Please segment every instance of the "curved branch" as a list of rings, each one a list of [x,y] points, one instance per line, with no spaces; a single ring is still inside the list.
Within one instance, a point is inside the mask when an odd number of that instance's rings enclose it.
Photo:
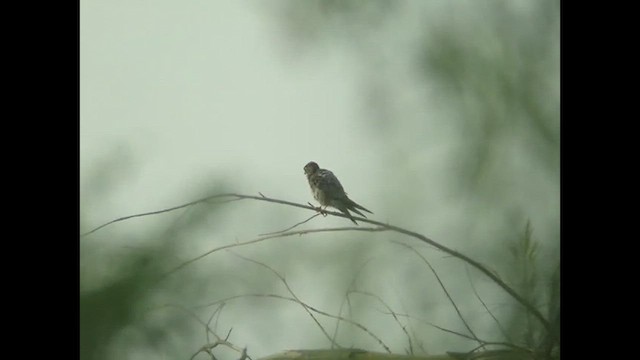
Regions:
[[[474,267],[487,276],[538,319],[543,325],[547,331],[551,332],[552,328],[549,322],[545,318],[536,308],[509,286],[494,273],[477,261],[459,252],[449,248],[421,234],[406,229],[372,220],[362,217],[352,216],[359,221],[379,226],[380,228],[390,230],[413,237],[426,243],[450,255],[460,259]],[[249,199],[274,203],[301,208],[317,212],[317,208],[310,206],[277,199],[268,198],[261,194],[261,196],[255,196],[229,193],[210,196],[181,205],[162,210],[122,217],[106,223],[80,236],[83,237],[92,233],[111,224],[136,217],[158,214],[172,211],[216,199],[220,199],[229,198],[224,202],[245,199]],[[349,217],[339,212],[329,211],[324,210],[323,212],[330,215],[349,219]]]

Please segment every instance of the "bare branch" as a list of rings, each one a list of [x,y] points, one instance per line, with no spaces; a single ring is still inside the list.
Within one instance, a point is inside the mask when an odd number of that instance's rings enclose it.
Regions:
[[[331,338],[322,325],[313,314],[309,311],[309,307],[300,300],[295,294],[288,284],[285,278],[274,269],[271,267],[263,263],[240,255],[230,251],[236,256],[246,261],[248,261],[261,266],[267,269],[280,279],[288,291],[292,296],[304,309],[314,321],[318,326],[326,337],[333,343],[331,344],[337,345]]]
[[[213,318],[216,314],[220,315],[221,309],[226,305],[223,303],[221,303],[211,315],[209,319],[206,324],[205,329],[206,338],[208,343],[212,342],[211,341],[209,337],[209,330],[210,330],[209,326]],[[217,326],[217,319],[216,321],[216,325],[214,325],[214,330]]]
[[[211,350],[219,345],[222,345],[242,354],[244,353],[247,358],[252,359],[246,353],[246,349],[241,349],[230,342],[228,340],[231,330],[228,331],[227,337],[223,339],[219,336],[210,328],[208,324],[203,321],[194,313],[190,310],[179,305],[168,304],[161,307],[166,308],[174,308],[179,310],[191,316],[195,320],[199,323],[204,326],[208,333],[212,334],[216,339],[214,342],[209,342],[203,346],[195,353],[191,357],[193,360],[199,353],[204,352],[208,353],[211,357],[215,359],[211,351]]]
[[[546,330],[550,332],[552,328],[548,320],[530,303],[485,266],[480,263],[461,253],[447,247],[425,236],[415,232],[391,225],[372,220],[363,217],[351,216],[355,219],[361,222],[376,225],[385,230],[390,230],[410,236],[420,240],[436,248],[469,264],[487,276],[525,308],[542,323]],[[213,195],[205,198],[181,205],[162,210],[123,217],[113,220],[81,235],[82,238],[108,225],[136,217],[153,215],[176,210],[181,208],[216,199],[229,198],[227,201],[235,199],[250,199],[275,203],[315,211],[319,211],[316,207],[304,205],[287,201],[269,198],[262,196],[255,196],[230,193],[226,194]],[[350,219],[349,217],[341,213],[337,212],[322,210],[324,214]],[[268,238],[262,238],[252,241],[255,242],[265,240]],[[288,236],[284,233],[277,236]],[[354,228],[345,228],[349,230],[354,230]],[[208,253],[201,256],[202,257],[208,255]]]
[[[326,232],[351,231],[364,231],[368,232],[385,231],[388,229],[378,228],[354,227],[341,227],[339,228],[311,229],[292,232],[286,232],[273,235],[265,236],[255,239],[243,242],[239,242],[221,246],[210,250],[198,256],[184,262],[162,275],[160,279],[164,278],[194,262],[201,259],[210,254],[221,250],[244,246],[256,243],[270,239],[279,238],[296,235],[303,235],[311,233]]]
[[[320,213],[316,213],[318,214],[313,215],[307,219],[292,226],[286,229],[279,231],[271,232],[269,233],[259,234],[259,236],[263,236],[279,234],[284,233],[291,230],[296,227],[303,224],[320,215]]]
[[[233,197],[235,194],[221,194],[219,195],[214,195],[201,199],[197,200],[184,204],[176,206],[161,210],[143,213],[126,216],[115,219],[97,227],[90,231],[80,235],[81,238],[91,234],[109,225],[126,220],[134,218],[159,214],[173,211],[194,205],[205,202],[207,202],[213,199],[229,197]]]
[[[433,327],[444,332],[450,333],[466,339],[480,342],[480,345],[476,349],[480,348],[484,346],[502,346],[527,352],[531,352],[531,349],[519,346],[512,343],[506,342],[498,342],[486,341],[481,339],[475,338],[465,334],[452,330],[445,328],[420,318],[413,317],[406,314],[401,314],[397,313],[398,316],[407,318],[415,320]]]
[[[294,301],[301,305],[312,318],[327,338],[332,344],[341,348],[327,332],[317,319],[311,312],[312,311],[330,317],[340,319],[356,326],[363,330],[379,342],[378,343],[389,353],[392,352],[385,343],[379,338],[365,327],[357,322],[342,318],[339,316],[332,315],[308,305],[299,299],[290,287],[285,278],[275,270],[266,264],[260,262],[240,255],[232,252],[233,254],[242,259],[259,265],[267,269],[279,278],[293,298]]]
[[[454,308],[459,317],[469,332],[476,341],[481,342],[477,337],[461,313],[455,302],[452,298],[439,276],[435,270],[431,265],[428,260],[413,247],[409,245],[400,242],[394,241],[390,241],[392,242],[405,247],[411,250],[423,260],[427,265],[430,269],[434,275],[440,286],[443,290],[445,294]]]
[[[353,288],[358,277],[360,273],[363,269],[368,263],[371,259],[367,259],[363,264],[361,264],[359,268],[354,275],[348,288],[344,298],[340,306],[340,308],[338,314],[340,316],[342,315],[342,311],[345,304],[345,303],[349,303],[349,307],[350,309],[349,296],[348,298],[349,291]],[[339,319],[337,322],[336,320],[336,326],[334,330],[333,336],[334,340],[337,336],[338,331],[340,323]]]
[[[348,292],[372,297],[376,299],[384,306],[385,306],[396,322],[400,327],[407,337],[409,345],[409,354],[413,355],[413,346],[412,342],[411,337],[407,331],[405,325],[400,322],[395,311],[379,296],[375,294],[369,292],[354,290]]]
[[[501,324],[482,299],[478,293],[471,279],[468,268],[466,265],[465,268],[469,282],[473,292],[474,293],[476,297],[496,323],[500,331],[504,337],[508,342],[513,342],[506,332],[502,325]]]
[[[348,323],[360,329],[368,334],[384,347],[387,352],[392,353],[387,346],[374,334],[363,325],[355,321],[339,316],[334,315],[318,309],[298,299],[292,297],[288,297],[276,294],[246,294],[244,295],[237,295],[218,300],[208,304],[199,306],[194,308],[201,308],[215,305],[237,299],[248,297],[271,298],[281,299],[297,303],[318,314]],[[341,346],[337,345],[339,348],[343,348]]]
[[[219,194],[213,195],[197,200],[180,205],[161,210],[131,215],[118,218],[108,222],[80,235],[81,238],[89,235],[109,225],[126,220],[134,218],[160,214],[173,211],[190,206],[218,199],[233,198],[218,202],[216,203],[225,203],[231,201],[246,199],[251,199],[264,201],[282,204],[317,211],[317,208],[286,201],[282,200],[268,198],[261,194],[261,197],[229,193],[224,194]],[[327,212],[342,217],[348,218],[348,217],[340,213]]]

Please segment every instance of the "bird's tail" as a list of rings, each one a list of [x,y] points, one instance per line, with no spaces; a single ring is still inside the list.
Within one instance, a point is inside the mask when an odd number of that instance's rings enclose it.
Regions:
[[[360,209],[369,213],[374,214],[371,211],[358,204],[352,200],[348,198],[347,197],[346,205],[348,209],[366,218],[366,216],[361,212],[357,209]]]
[[[343,206],[337,207],[336,208],[349,217],[349,218],[354,224],[359,225],[353,218],[348,209],[348,205]],[[357,210],[354,211],[358,212]]]

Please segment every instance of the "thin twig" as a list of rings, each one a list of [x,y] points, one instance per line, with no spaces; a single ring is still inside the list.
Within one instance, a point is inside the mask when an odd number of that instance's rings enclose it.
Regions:
[[[248,261],[261,266],[271,271],[274,275],[278,277],[284,285],[293,298],[300,304],[321,330],[326,337],[332,342],[332,345],[338,345],[331,338],[322,325],[317,319],[310,311],[308,307],[297,297],[293,291],[289,286],[285,278],[275,270],[269,266],[265,264],[255,260],[242,256],[231,251],[234,255],[246,261]]]
[[[340,306],[338,314],[340,316],[342,315],[342,311],[345,304],[345,303],[349,302],[349,300],[348,296],[349,292],[353,287],[359,275],[362,270],[368,263],[371,259],[367,259],[364,263],[362,263],[354,275],[348,288],[344,298]],[[339,319],[337,322],[336,320],[336,326],[334,330],[333,337],[333,339],[336,339],[340,323]],[[350,307],[350,302],[349,304],[349,309]]]
[[[218,326],[218,320],[220,317],[221,312],[222,314],[222,309],[225,305],[225,303],[221,303],[213,312],[209,318],[207,322],[207,328],[205,332],[206,332],[207,336],[207,342],[211,342],[211,340],[209,340],[209,332],[208,330],[212,320],[214,316],[218,315],[216,318],[216,322],[213,326],[213,331],[217,330]],[[231,330],[234,328],[230,328],[226,338],[224,339],[226,340],[228,339],[230,334],[231,334]]]
[[[176,206],[161,210],[142,213],[121,217],[101,225],[87,232],[80,235],[81,238],[91,234],[109,225],[133,218],[154,215],[173,211],[190,206],[220,198],[235,198],[220,203],[245,199],[259,200],[302,208],[317,211],[317,208],[282,200],[268,198],[263,195],[261,197],[231,193],[226,193],[224,194],[217,194]],[[348,217],[340,213],[327,212],[334,215],[347,218]]]
[[[262,298],[274,298],[279,299],[296,302],[294,298],[292,298],[276,294],[252,293],[249,294],[235,295],[205,304],[192,307],[196,309],[206,308],[230,301],[238,299],[251,297]]]
[[[409,245],[396,241],[392,241],[392,242],[405,247],[411,250],[423,260],[427,265],[430,269],[434,275],[440,286],[443,290],[445,294],[454,308],[459,317],[469,332],[472,336],[474,338],[480,343],[480,341],[467,322],[464,318],[458,307],[441,280],[439,276],[433,267],[425,257],[413,247]]]
[[[235,194],[221,194],[219,195],[214,195],[187,203],[180,205],[161,210],[143,213],[126,216],[115,219],[97,227],[92,230],[80,235],[81,238],[89,235],[109,225],[126,220],[134,218],[159,214],[173,211],[200,203],[209,201],[216,198],[231,197]]]
[[[259,236],[263,236],[274,235],[284,233],[291,230],[296,227],[303,224],[320,215],[320,213],[318,213],[313,215],[307,219],[296,224],[286,229],[269,233],[259,234]]]
[[[236,295],[215,301],[208,304],[198,306],[193,308],[203,308],[223,303],[242,298],[252,297],[261,298],[274,298],[293,302],[303,306],[316,313],[330,318],[339,320],[350,324],[365,332],[379,343],[389,352],[390,352],[389,348],[374,334],[363,325],[355,321],[339,316],[334,315],[318,309],[296,298],[275,294],[254,293],[256,294],[252,294]],[[341,348],[338,344],[339,349]]]
[[[286,237],[296,235],[303,235],[311,233],[346,231],[363,231],[367,232],[386,231],[386,229],[380,228],[356,227],[341,227],[339,228],[311,229],[292,232],[288,232],[272,235],[260,237],[252,240],[224,245],[210,250],[202,254],[180,264],[171,270],[161,275],[160,279],[164,278],[169,275],[179,270],[192,263],[205,257],[210,254],[221,250],[244,246],[256,243],[270,239]]]
[[[409,354],[413,355],[413,347],[411,337],[407,331],[406,326],[401,323],[397,316],[397,313],[379,296],[375,294],[369,292],[354,290],[348,292],[372,297],[376,299],[384,306],[385,306],[396,322],[400,327],[407,337],[409,345]]]
[[[504,337],[508,342],[513,342],[506,332],[505,330],[499,321],[496,317],[491,311],[486,304],[482,299],[478,293],[471,279],[468,268],[465,264],[465,270],[471,287],[474,294],[479,301],[496,323],[500,331]]]
[[[445,328],[420,318],[416,318],[406,314],[400,314],[396,314],[401,317],[405,317],[415,320],[433,327],[444,332],[450,333],[469,340],[480,341],[480,344],[477,348],[484,346],[502,346],[520,350],[529,352],[532,350],[507,342],[497,342],[487,341],[469,336],[469,335]]]
[[[339,318],[360,328],[366,332],[371,336],[378,341],[378,342],[388,353],[392,353],[388,346],[379,338],[365,327],[357,322],[342,318],[338,316],[332,315],[314,308],[301,301],[289,286],[285,278],[272,268],[265,264],[260,262],[234,253],[237,256],[247,261],[252,262],[269,270],[280,279],[295,301],[295,302],[299,303],[312,318],[320,328],[323,333],[329,340],[332,344],[341,348],[329,335],[313,314],[309,310],[331,317]]]
[[[219,307],[218,306],[214,312],[213,312],[209,318],[209,319],[206,324],[205,331],[207,342],[210,343],[209,334],[209,327],[211,322],[213,318],[216,314],[217,313],[221,312],[221,310],[225,305],[223,302]],[[214,330],[217,327],[217,326],[214,326]],[[217,325],[217,321],[216,324]]]
[[[201,352],[206,352],[212,356],[211,349],[212,349],[219,345],[223,345],[237,352],[242,353],[243,350],[228,341],[231,330],[228,331],[227,337],[223,339],[219,336],[210,328],[208,324],[203,321],[192,311],[179,305],[169,304],[160,307],[163,308],[174,308],[179,310],[191,316],[195,320],[205,327],[205,329],[215,337],[216,341],[212,343],[209,342],[205,345],[200,348],[196,353],[192,355],[191,359],[195,358],[195,356]],[[247,358],[251,359],[252,358],[247,355]]]

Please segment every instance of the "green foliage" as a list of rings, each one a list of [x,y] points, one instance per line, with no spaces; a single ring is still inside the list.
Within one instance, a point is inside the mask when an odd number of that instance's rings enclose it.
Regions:
[[[463,15],[464,20],[439,27],[428,26],[424,33],[424,44],[418,64],[425,81],[436,81],[438,91],[442,92],[442,99],[455,108],[454,124],[458,126],[462,146],[457,156],[465,165],[458,168],[462,173],[456,178],[473,190],[481,190],[490,197],[501,190],[502,179],[518,168],[518,162],[527,161],[527,165],[555,177],[559,174],[560,109],[559,94],[559,3],[555,1],[537,1],[531,4],[530,11],[523,11],[514,3],[494,1],[477,3],[464,11],[475,7],[476,13]],[[527,160],[512,157],[519,151],[527,155]],[[470,185],[481,185],[480,189]]]
[[[525,346],[548,354],[553,348],[559,345],[559,267],[547,278],[541,276],[538,267],[539,242],[533,238],[533,228],[528,220],[522,235],[515,241],[508,245],[508,250],[511,256],[509,267],[512,271],[508,274],[508,279],[512,286],[529,302],[540,308],[543,307],[547,309],[547,318],[552,324],[552,334],[545,329],[528,313],[519,308],[513,312],[509,321],[508,332],[513,335],[514,341]]]
[[[139,306],[143,299],[143,295],[150,282],[150,276],[148,265],[150,260],[146,254],[126,260],[128,271],[120,275],[114,280],[109,283],[89,291],[83,291],[82,287],[87,286],[81,281],[80,306],[80,358],[84,360],[93,360],[108,359],[107,350],[108,346],[115,336],[123,329],[133,324],[137,321]],[[116,271],[121,270],[115,267]]]

